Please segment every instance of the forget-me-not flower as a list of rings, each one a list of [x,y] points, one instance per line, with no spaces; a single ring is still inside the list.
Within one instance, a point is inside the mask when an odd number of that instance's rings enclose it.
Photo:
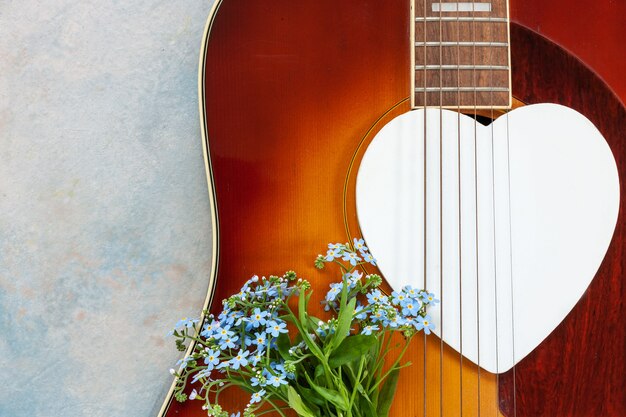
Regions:
[[[374,331],[380,330],[378,329],[380,328],[376,325],[367,325],[369,326],[365,326],[362,331],[361,334],[366,335],[371,335],[373,330]]]
[[[239,369],[240,366],[244,366],[248,365],[247,355],[248,356],[249,355],[249,351],[244,351],[240,349],[236,356],[234,357],[230,360],[230,364],[232,369]]]
[[[342,260],[347,261],[349,261],[352,266],[356,266],[357,262],[361,261],[361,259],[356,253],[352,252],[344,252],[342,259]]]
[[[262,311],[258,308],[255,308],[252,315],[249,320],[251,320],[249,322],[252,327],[257,328],[261,325],[265,325],[267,321],[265,318],[268,314],[268,312],[266,311]]]
[[[285,385],[288,383],[285,378],[285,377],[284,373],[280,375],[271,375],[268,379],[268,385],[271,385],[275,387],[279,387],[281,385]]]
[[[374,266],[377,266],[376,259],[369,253],[362,253],[364,260]]]
[[[219,357],[221,352],[208,349],[207,354],[207,355],[204,359],[204,363],[206,364],[209,371],[215,369],[213,368],[219,364]]]
[[[238,336],[233,336],[235,337],[230,337],[225,339],[221,341],[220,345],[220,349],[224,350],[228,348],[235,348],[236,344],[235,342],[239,339]]]
[[[287,333],[288,331],[286,328],[286,323],[285,323],[281,321],[280,323],[275,321],[276,320],[272,320],[267,323],[267,327],[266,332],[274,337],[278,337],[280,333]]]
[[[263,396],[267,392],[263,389],[253,394],[250,401],[250,404],[254,404],[255,403],[260,402]]]
[[[432,330],[436,327],[432,323],[431,319],[429,315],[427,315],[424,317],[418,316],[415,322],[415,327],[418,331],[423,329],[426,334],[430,334]]]
[[[420,306],[416,303],[411,300],[408,300],[403,304],[402,309],[402,313],[406,316],[413,316],[417,315]]]

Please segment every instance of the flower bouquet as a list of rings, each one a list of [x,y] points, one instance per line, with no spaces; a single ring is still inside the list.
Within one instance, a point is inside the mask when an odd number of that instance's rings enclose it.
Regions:
[[[203,321],[184,319],[178,322],[173,333],[179,350],[185,351],[188,343],[193,344],[190,353],[178,363],[179,370],[169,370],[176,378],[175,397],[178,401],[199,400],[209,416],[224,417],[230,416],[219,404],[220,392],[237,386],[250,394],[242,416],[251,417],[273,412],[284,417],[289,408],[302,417],[382,417],[388,414],[395,392],[400,369],[410,364],[400,362],[412,338],[421,330],[429,334],[434,327],[427,313],[428,306],[437,302],[433,294],[407,286],[388,297],[378,287],[383,280],[376,274],[363,276],[358,267],[367,262],[376,265],[362,239],[354,239],[353,244],[329,244],[327,254],[318,256],[314,264],[321,269],[328,263],[337,264],[342,272],[342,281],[332,284],[323,301],[326,319],[315,317],[308,311],[312,293],[310,283],[290,271],[281,276],[253,277],[244,284],[240,292],[223,301],[223,310],[218,316],[208,315]],[[394,349],[401,351],[391,363],[386,363],[385,358]],[[189,382],[194,388],[188,396],[184,391]]]

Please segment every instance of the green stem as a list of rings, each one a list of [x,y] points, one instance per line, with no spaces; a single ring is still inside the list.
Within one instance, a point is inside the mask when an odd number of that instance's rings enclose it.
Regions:
[[[286,417],[284,413],[281,411],[281,407],[278,407],[274,402],[269,399],[266,399],[267,402],[271,404],[274,408],[282,417]]]
[[[274,408],[257,413],[255,413],[256,416],[260,416],[265,414],[275,412]],[[292,408],[288,406],[284,406],[286,407],[280,407],[277,409],[281,410],[288,410]],[[267,401],[269,400],[265,400],[263,401]],[[279,410],[275,410],[277,411]]]
[[[385,340],[385,333],[383,333],[383,340],[380,344],[380,348],[378,350],[379,354],[374,367],[368,378],[366,386],[368,386],[371,384],[372,380],[378,372],[384,363],[384,360],[387,354],[391,350],[389,347],[393,336],[392,332],[387,335]]]
[[[365,356],[362,356],[360,361],[359,368],[356,379],[355,380],[355,386],[353,387],[353,391],[349,402],[348,411],[348,417],[352,417],[352,409],[358,388],[358,386],[362,384],[361,383],[360,381],[363,369],[363,367],[365,360]]]
[[[368,392],[368,394],[371,394],[394,369],[396,369],[398,364],[402,358],[406,351],[408,347],[413,336],[410,336],[407,341],[403,349],[398,357],[394,362],[390,368],[382,377],[378,379],[378,381]]]

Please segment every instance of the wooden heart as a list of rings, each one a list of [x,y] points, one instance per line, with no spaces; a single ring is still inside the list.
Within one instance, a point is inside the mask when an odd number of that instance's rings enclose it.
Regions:
[[[619,180],[615,160],[604,138],[588,119],[574,110],[556,104],[537,104],[516,109],[487,126],[476,123],[472,118],[451,111],[434,109],[412,111],[394,119],[377,134],[364,155],[358,174],[356,192],[358,217],[362,232],[386,280],[396,291],[407,284],[436,293],[442,301],[438,306],[430,309],[437,335],[466,358],[492,373],[504,373],[527,355],[549,335],[571,310],[586,290],[603,260],[615,228],[619,204]]]

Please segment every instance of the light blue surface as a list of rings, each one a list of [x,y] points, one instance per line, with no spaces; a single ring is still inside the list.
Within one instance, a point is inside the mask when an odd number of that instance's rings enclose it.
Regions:
[[[44,417],[155,416],[172,379],[167,371],[180,356],[172,342],[163,336],[180,317],[199,313],[205,296],[210,266],[211,240],[210,217],[197,110],[197,62],[204,24],[212,3],[208,0],[107,2],[88,0],[26,1],[0,1],[0,386],[0,417]]]

